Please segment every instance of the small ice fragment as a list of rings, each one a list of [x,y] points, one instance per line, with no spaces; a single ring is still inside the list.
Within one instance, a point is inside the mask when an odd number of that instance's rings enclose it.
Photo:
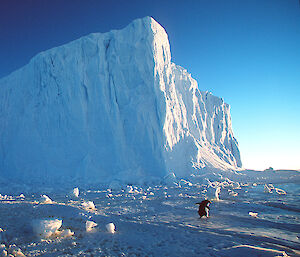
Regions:
[[[79,195],[79,188],[77,187],[75,188],[74,188],[72,192],[72,196],[75,196],[77,198]]]
[[[275,188],[276,193],[280,195],[286,195],[286,193],[283,189]]]
[[[19,197],[20,198],[25,198],[24,194],[20,194]]]
[[[258,213],[253,212],[249,212],[248,214],[253,217],[256,218],[257,218]]]
[[[61,237],[70,237],[74,235],[74,231],[73,233],[70,229],[66,229],[62,231],[61,232],[59,235]]]
[[[88,202],[83,202],[82,205],[85,209],[89,209],[93,210],[96,209],[94,204],[93,201],[86,201]]]
[[[38,236],[43,237],[41,238],[46,238],[50,237],[58,232],[58,230],[62,225],[62,220],[58,219],[47,219],[43,220],[34,220],[32,224],[34,233]]]
[[[113,234],[114,232],[115,234],[115,227],[114,223],[110,223],[106,225],[106,228],[108,232]]]
[[[86,221],[86,231],[89,232],[93,230],[94,230],[94,229],[98,224],[92,221]]]
[[[134,193],[133,187],[128,185],[126,188],[126,192],[129,193]]]
[[[217,187],[215,193],[215,198],[218,202],[219,200],[219,196],[221,189],[221,187]]]
[[[41,201],[43,203],[47,204],[51,204],[52,202],[52,201],[50,197],[46,195],[42,195],[41,198],[40,202]]]

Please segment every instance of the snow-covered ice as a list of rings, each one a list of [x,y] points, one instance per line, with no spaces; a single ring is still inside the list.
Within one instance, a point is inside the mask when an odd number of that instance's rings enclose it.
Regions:
[[[226,173],[219,171],[221,175],[209,173],[205,176],[192,176],[188,179],[189,183],[173,184],[167,185],[163,180],[158,184],[140,186],[136,185],[123,185],[117,190],[110,190],[109,184],[82,189],[79,197],[71,200],[66,196],[70,190],[50,193],[53,204],[39,204],[40,195],[45,192],[26,192],[26,198],[22,200],[18,197],[23,188],[15,187],[15,194],[7,194],[10,188],[1,187],[0,192],[7,197],[0,199],[0,226],[3,230],[3,242],[7,251],[10,245],[15,245],[27,256],[222,256],[299,256],[300,252],[299,242],[300,220],[300,175],[298,171],[277,171],[270,173],[268,178],[265,172],[231,172]],[[210,217],[206,219],[199,219],[196,203],[207,198],[211,200],[210,209]],[[110,223],[116,224],[117,229],[115,234],[108,233],[106,225]],[[94,202],[98,209],[83,208],[82,202]],[[274,186],[272,194],[265,192],[265,184]],[[215,191],[220,186],[219,201],[213,200]],[[277,194],[275,188],[284,190],[287,194]],[[237,196],[232,196],[231,191],[239,191]],[[45,220],[53,223],[49,229]],[[260,173],[264,176],[264,180],[260,183]],[[38,224],[34,231],[31,224]],[[97,229],[89,231],[97,223]],[[62,231],[69,236],[64,237]]]

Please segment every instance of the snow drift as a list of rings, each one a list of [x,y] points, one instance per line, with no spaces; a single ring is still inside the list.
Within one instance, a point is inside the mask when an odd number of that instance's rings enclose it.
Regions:
[[[241,167],[240,155],[237,141],[233,136],[229,106],[221,99],[208,92],[200,91],[196,82],[187,71],[171,62],[170,46],[166,32],[153,18],[147,17],[134,21],[122,30],[91,34],[67,44],[38,54],[27,65],[8,76],[0,80],[0,172],[2,177],[20,181],[57,182],[58,180],[78,182],[107,182],[116,179],[126,182],[135,182],[164,176],[172,171],[179,177],[185,177],[199,169],[206,168],[228,169]]]

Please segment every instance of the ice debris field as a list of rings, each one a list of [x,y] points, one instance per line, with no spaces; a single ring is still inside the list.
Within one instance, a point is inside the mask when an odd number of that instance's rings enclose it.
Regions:
[[[107,186],[103,185],[96,188],[76,188],[67,190],[61,189],[47,189],[36,191],[29,188],[22,193],[18,187],[8,188],[1,183],[0,208],[0,226],[1,256],[197,256],[299,256],[300,252],[299,236],[300,226],[299,222],[300,202],[299,171],[280,171],[267,172],[249,171],[243,173],[229,172],[213,173],[202,176],[191,176],[189,180],[177,179],[172,173],[157,185],[122,185],[116,181]],[[209,218],[199,219],[196,202],[208,198],[212,201]]]

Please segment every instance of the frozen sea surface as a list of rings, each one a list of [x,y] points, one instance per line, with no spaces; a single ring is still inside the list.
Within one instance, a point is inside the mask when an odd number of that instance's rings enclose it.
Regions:
[[[175,184],[139,187],[131,186],[124,186],[117,190],[106,188],[81,189],[78,197],[71,196],[68,192],[48,190],[47,194],[53,203],[41,203],[41,196],[46,192],[28,193],[24,194],[25,198],[15,195],[5,196],[1,190],[0,205],[0,226],[4,231],[0,233],[0,239],[7,249],[14,244],[27,256],[300,256],[300,242],[299,238],[300,224],[300,188],[298,183],[272,184],[239,183],[226,180],[215,182],[210,181],[205,184],[181,180]],[[59,233],[48,238],[41,238],[33,232],[33,220],[56,219],[63,221],[60,231],[70,229],[75,235],[63,236]],[[212,199],[210,218],[199,219],[195,203],[207,198]],[[114,223],[116,230],[114,234],[107,232],[106,225],[110,223]],[[98,225],[86,232],[86,221],[93,221]],[[221,187],[220,200],[214,200],[216,187]],[[93,202],[95,208],[89,208],[89,202]]]

